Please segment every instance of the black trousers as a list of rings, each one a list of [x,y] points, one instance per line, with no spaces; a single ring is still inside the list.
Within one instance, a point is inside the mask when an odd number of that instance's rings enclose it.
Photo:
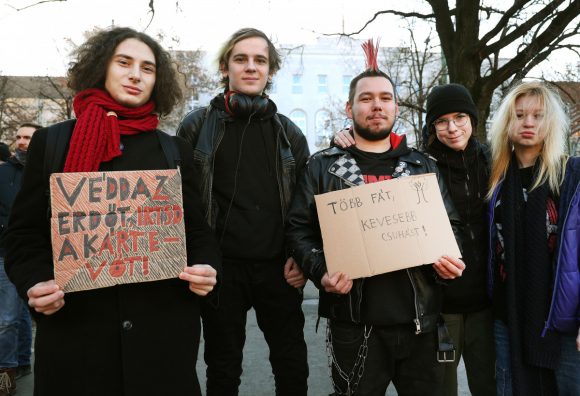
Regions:
[[[245,330],[247,312],[252,306],[255,310],[258,326],[263,333],[270,350],[269,358],[276,383],[276,395],[306,395],[308,373],[307,352],[303,334],[304,318],[301,305],[303,296],[298,290],[287,284],[283,274],[284,260],[273,262],[224,262],[219,297],[219,307],[216,309],[205,303],[202,310],[203,328],[205,344],[204,358],[207,365],[207,396],[224,395],[237,395],[242,371],[243,349],[246,337]]]
[[[348,386],[345,377],[351,379],[351,392],[353,383],[358,382],[353,395],[362,396],[384,396],[388,386],[392,380],[399,396],[435,396],[443,394],[443,385],[444,363],[438,363],[436,358],[437,344],[436,333],[432,332],[415,335],[412,325],[398,326],[373,326],[367,341],[367,347],[366,358],[363,363],[359,357],[364,352],[361,348],[365,338],[365,326],[347,322],[329,321],[329,327],[335,361],[343,372],[341,376],[334,363],[332,369],[332,377],[336,395],[346,394]],[[354,373],[351,369],[357,363]]]

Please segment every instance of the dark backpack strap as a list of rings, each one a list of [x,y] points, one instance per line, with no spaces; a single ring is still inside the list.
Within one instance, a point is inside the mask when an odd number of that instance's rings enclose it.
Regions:
[[[76,120],[72,119],[52,125],[47,128],[47,137],[45,151],[43,174],[43,179],[46,184],[45,192],[50,201],[50,187],[49,178],[52,173],[61,172],[65,159],[65,155],[66,149],[71,138]],[[51,213],[51,206],[49,202],[47,209],[47,217],[50,221]]]
[[[157,135],[168,163],[172,168],[177,168],[180,164],[181,160],[179,151],[176,143],[173,137],[157,129]]]
[[[62,166],[64,162],[66,148],[71,138],[76,120],[72,119],[52,125],[48,127],[44,161],[44,180],[48,180],[51,174],[62,171]]]

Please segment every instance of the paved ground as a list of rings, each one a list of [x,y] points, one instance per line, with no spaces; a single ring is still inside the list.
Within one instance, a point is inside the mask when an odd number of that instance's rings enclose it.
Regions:
[[[310,372],[309,383],[309,395],[318,396],[325,396],[331,394],[331,386],[328,374],[329,370],[325,347],[325,321],[321,320],[318,333],[314,332],[317,318],[317,292],[310,282],[305,291],[305,300],[303,305],[306,321],[304,332],[308,349],[308,356]],[[270,396],[274,394],[274,382],[268,359],[268,350],[261,332],[257,327],[254,312],[249,311],[247,327],[247,338],[244,356],[242,383],[240,389],[240,396]],[[18,391],[17,396],[32,396],[32,388],[33,376],[31,375],[18,381]],[[463,365],[461,363],[459,379],[459,396],[466,396],[470,394],[467,387]],[[203,390],[205,387],[205,367],[201,351],[198,360],[197,370]],[[392,386],[388,388],[387,396],[398,395]],[[203,343],[199,349],[203,352]]]

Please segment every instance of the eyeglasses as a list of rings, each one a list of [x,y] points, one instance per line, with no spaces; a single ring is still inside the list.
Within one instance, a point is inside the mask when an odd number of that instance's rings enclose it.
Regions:
[[[447,130],[451,121],[455,124],[456,127],[461,127],[467,124],[469,117],[467,114],[463,114],[461,113],[459,114],[458,114],[450,120],[442,118],[434,121],[433,124],[436,130],[440,131]]]

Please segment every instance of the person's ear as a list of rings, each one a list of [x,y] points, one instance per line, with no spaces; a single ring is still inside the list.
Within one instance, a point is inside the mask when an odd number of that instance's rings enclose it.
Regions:
[[[227,77],[228,73],[227,65],[223,62],[220,62],[219,69],[223,79],[223,77]]]
[[[349,101],[347,101],[345,107],[345,111],[348,118],[351,119],[353,118],[352,113],[352,107]]]

